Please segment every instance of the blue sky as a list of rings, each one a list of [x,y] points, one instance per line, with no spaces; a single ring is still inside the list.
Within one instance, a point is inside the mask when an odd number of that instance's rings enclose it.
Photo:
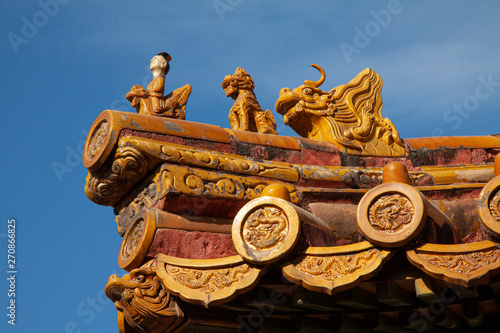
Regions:
[[[159,50],[172,54],[171,69],[166,80],[166,93],[190,82],[193,91],[187,105],[187,120],[229,127],[227,115],[233,101],[225,97],[220,82],[240,65],[255,79],[255,92],[262,107],[274,111],[280,135],[294,135],[273,108],[281,88],[298,86],[306,79],[316,80],[320,74],[308,64],[315,63],[325,68],[327,79],[322,87],[325,91],[347,82],[368,66],[384,79],[382,115],[393,121],[402,138],[439,135],[482,135],[498,133],[500,94],[500,1],[419,1],[415,0],[351,1],[263,1],[237,0],[175,1],[131,1],[27,0],[21,1],[3,1],[0,5],[2,108],[1,142],[3,147],[0,168],[1,173],[0,276],[0,332],[117,332],[116,309],[102,295],[109,274],[123,274],[116,261],[121,239],[117,234],[112,208],[99,206],[86,199],[83,188],[87,172],[81,163],[82,143],[94,119],[105,109],[134,111],[123,98],[133,84],[148,84],[150,78],[149,61]],[[12,218],[16,220],[16,326],[7,325],[7,221]]]

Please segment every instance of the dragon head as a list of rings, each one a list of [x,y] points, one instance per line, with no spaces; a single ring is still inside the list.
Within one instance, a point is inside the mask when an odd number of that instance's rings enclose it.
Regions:
[[[248,90],[253,91],[255,85],[253,80],[249,74],[244,70],[240,67],[238,67],[233,75],[226,75],[222,83],[222,86],[225,92],[227,97],[231,97],[235,100],[238,95],[239,90]]]
[[[116,275],[111,275],[105,288],[105,294],[114,302],[117,309],[122,312],[128,324],[140,331],[153,332],[163,332],[165,328],[177,325],[179,321],[182,321],[183,313],[176,303],[174,298],[164,289],[160,281],[158,281],[154,267],[136,268],[122,278],[120,278]]]
[[[305,80],[304,84],[292,90],[288,88],[281,89],[279,97],[275,105],[275,108],[277,112],[283,115],[285,124],[289,125],[297,121],[304,112],[308,112],[312,114],[324,115],[326,111],[332,115],[334,110],[333,101],[333,92],[327,93],[318,88],[325,80],[325,72],[320,66],[313,64],[310,65],[319,70],[321,74],[321,78],[317,81]]]

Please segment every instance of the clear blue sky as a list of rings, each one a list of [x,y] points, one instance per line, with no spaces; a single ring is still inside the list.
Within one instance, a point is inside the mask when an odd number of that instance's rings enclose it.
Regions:
[[[173,58],[166,82],[166,93],[187,83],[192,84],[192,93],[187,106],[187,120],[229,127],[227,116],[232,101],[225,97],[220,82],[239,65],[254,77],[260,106],[273,110],[281,87],[295,88],[306,79],[318,79],[318,72],[308,65],[312,62],[324,67],[327,76],[324,91],[347,82],[368,66],[384,78],[382,115],[392,120],[403,138],[437,135],[480,135],[499,133],[500,77],[500,1],[332,1],[257,1],[251,0],[161,1],[132,1],[27,0],[0,2],[2,106],[1,153],[0,296],[0,332],[117,332],[116,309],[102,298],[102,291],[110,273],[124,274],[117,265],[117,255],[121,240],[117,233],[112,208],[98,206],[86,198],[83,188],[87,171],[81,163],[81,147],[92,122],[105,109],[133,111],[123,98],[133,84],[147,84],[151,76],[148,66],[150,58],[159,51],[169,52]],[[17,233],[16,327],[7,324],[7,220],[16,219]],[[280,135],[294,135],[293,131],[285,127],[281,117],[275,113]]]

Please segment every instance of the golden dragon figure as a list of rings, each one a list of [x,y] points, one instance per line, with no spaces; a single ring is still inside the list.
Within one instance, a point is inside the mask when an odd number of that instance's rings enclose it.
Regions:
[[[381,117],[382,102],[381,91],[383,84],[381,77],[374,71],[368,68],[364,70],[348,83],[334,88],[327,92],[323,91],[318,87],[325,81],[325,72],[319,65],[310,64],[321,72],[321,78],[317,81],[305,80],[304,84],[292,90],[283,87],[275,106],[276,111],[283,115],[285,124],[291,126],[299,135],[312,139],[330,142],[348,154],[361,155],[390,156],[405,156],[405,146],[391,120]]]

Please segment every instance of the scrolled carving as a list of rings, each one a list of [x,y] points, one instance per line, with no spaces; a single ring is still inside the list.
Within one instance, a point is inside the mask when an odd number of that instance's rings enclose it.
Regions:
[[[369,208],[369,220],[371,225],[376,229],[382,232],[391,233],[400,231],[406,227],[412,220],[414,213],[414,209],[410,200],[402,194],[390,194],[388,195],[384,195],[378,198]]]
[[[236,187],[234,183],[229,179],[222,179],[218,181],[217,181],[215,185],[220,192],[224,192],[230,194],[235,194],[236,192]]]
[[[161,149],[163,159],[173,162],[194,166],[205,167],[218,170],[236,172],[246,174],[250,174],[274,178],[278,177],[284,180],[298,181],[298,174],[296,170],[287,166],[277,164],[258,162],[244,159],[240,157],[218,154],[190,148],[183,148],[171,145],[163,145]]]
[[[181,193],[191,195],[200,195],[223,198],[227,198],[251,200],[259,197],[263,189],[273,182],[265,180],[257,179],[249,177],[240,177],[228,174],[222,175],[219,173],[201,170],[196,170],[179,166],[164,164],[154,181],[158,189],[156,199],[158,200],[164,197],[169,193]],[[298,200],[295,188],[291,185],[285,184],[291,193],[292,201]]]
[[[180,325],[184,319],[184,313],[177,303],[176,298],[170,295],[158,279],[154,267],[147,267],[134,270],[122,278],[115,275],[111,275],[105,288],[105,293],[114,303],[118,311],[122,312],[126,321],[131,327],[140,332],[158,333],[163,332],[170,332]]]
[[[184,164],[189,166],[207,168],[222,171],[227,171],[249,175],[253,175],[294,182],[298,181],[300,177],[298,171],[287,163],[264,161],[257,161],[237,155],[227,154],[204,150],[175,144],[166,144],[149,139],[139,138],[123,138],[124,142],[137,147],[145,154],[172,163]]]
[[[140,180],[146,175],[150,168],[149,159],[140,152],[137,148],[129,146],[120,146],[117,150],[111,166],[99,172],[90,172],[87,178],[86,193],[89,198],[96,203],[102,205],[111,205],[117,202],[136,182]]]
[[[197,176],[193,174],[190,174],[185,177],[184,182],[186,186],[190,191],[193,194],[197,195],[201,195],[202,194],[204,190],[204,186],[203,182],[200,177]]]
[[[257,209],[247,218],[243,226],[243,238],[248,246],[256,250],[268,250],[274,247],[285,239],[288,229],[288,220],[283,210],[277,207],[270,206]]]
[[[135,178],[137,174],[142,174],[146,172],[143,160],[145,160],[144,155],[137,149],[134,147],[127,146],[118,148],[118,150],[113,163],[111,169],[113,173],[111,178],[130,179]]]

